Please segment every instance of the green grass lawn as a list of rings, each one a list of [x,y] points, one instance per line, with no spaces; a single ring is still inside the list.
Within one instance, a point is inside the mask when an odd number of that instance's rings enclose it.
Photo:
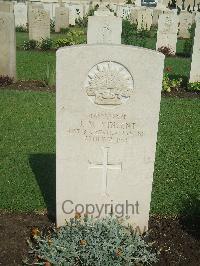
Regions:
[[[172,69],[172,70],[171,74],[177,76],[185,77],[189,78],[191,64],[191,60],[190,58],[176,57],[166,57],[165,60],[165,66],[167,67],[171,67]]]
[[[56,60],[56,55],[54,51],[45,52],[35,51],[26,51],[18,50],[17,53],[17,78],[20,80],[43,80],[44,77],[46,72],[47,66],[49,64],[53,65],[55,68]]]
[[[0,176],[0,209],[23,211],[41,210],[47,207],[50,208],[55,204],[55,196],[54,192],[55,186],[55,94],[46,92],[26,92],[1,90],[0,93],[0,137],[1,141],[0,148],[1,159]],[[163,214],[172,214],[187,213],[187,206],[193,209],[191,204],[196,204],[200,195],[200,184],[199,180],[200,172],[200,165],[198,160],[200,143],[199,125],[200,109],[200,101],[197,99],[162,98],[156,160],[154,178],[154,182],[151,207],[152,213]]]
[[[42,161],[38,159],[41,154],[51,154],[55,153],[55,94],[46,93],[44,92],[40,93],[12,91],[0,91],[1,107],[0,120],[1,126],[0,137],[1,141],[0,146],[1,165],[0,169],[0,193],[1,197],[0,208],[14,210],[25,210],[40,209],[45,207],[44,198],[36,180],[37,170],[39,170],[41,175],[40,178],[47,190],[44,194],[53,190],[48,187],[51,184],[50,177],[52,177],[52,173],[55,169],[52,170],[53,163],[49,165],[50,159]],[[37,164],[37,158],[41,163],[37,169],[32,169],[31,165]],[[51,194],[49,199],[51,202]]]
[[[47,64],[49,63],[55,67],[56,61],[56,55],[54,51],[45,52],[35,51],[26,51],[18,50],[17,53],[17,75],[19,80],[42,80],[45,74],[47,68]],[[171,74],[174,75],[188,78],[189,76],[191,63],[191,59],[187,58],[175,57],[167,57],[165,60],[165,66],[170,68],[171,66],[172,70]]]
[[[55,67],[56,58],[55,51],[46,52],[38,51],[24,51],[18,48],[17,53],[17,73],[18,79],[29,80],[29,79],[36,80],[41,80],[45,74],[47,67],[48,62]],[[166,57],[165,62],[165,66],[170,66],[172,69],[172,75],[181,76],[187,78],[189,77],[190,68],[191,64],[191,59],[182,57]],[[17,46],[20,47],[24,40],[28,40],[28,33],[21,33],[17,32]],[[156,42],[156,38],[149,38],[147,42],[146,48],[155,49]],[[183,46],[184,40],[178,40],[177,46],[177,50],[179,53],[183,52]],[[64,38],[65,34],[51,34],[52,39]]]

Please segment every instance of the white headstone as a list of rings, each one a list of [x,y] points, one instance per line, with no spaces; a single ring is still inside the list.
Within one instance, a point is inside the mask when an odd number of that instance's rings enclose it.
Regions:
[[[115,13],[117,12],[118,5],[114,3],[110,3],[109,5],[111,10]]]
[[[109,9],[105,7],[102,7],[98,8],[98,10],[94,12],[94,16],[114,16],[114,13],[109,10]]]
[[[16,3],[14,6],[15,21],[15,25],[17,26],[21,26],[26,27],[27,23],[27,5],[24,3]]]
[[[140,7],[136,7],[132,8],[131,12],[130,19],[134,24],[137,24],[138,16],[138,9],[140,9]]]
[[[196,6],[198,2],[199,4],[199,1],[197,0],[198,1],[189,0],[185,0],[184,3],[184,7],[186,11],[188,7],[190,4],[190,8],[193,9],[194,4]]]
[[[167,7],[169,2],[171,1],[167,0],[158,0],[156,6],[158,8],[166,8]]]
[[[83,18],[83,11],[84,13],[83,5],[79,4],[70,4],[69,7],[69,24],[71,25],[75,25],[76,23],[76,19]]]
[[[117,5],[117,9],[116,12],[117,16],[122,18],[125,19],[130,19],[131,13],[131,11],[133,7],[134,6],[130,5],[126,4],[128,5]]]
[[[147,9],[145,8],[138,8],[137,11],[137,29],[139,30],[143,29],[147,30],[151,30],[150,29],[152,25],[152,19],[153,13],[152,9],[148,8]]]
[[[39,8],[32,8],[29,13],[29,39],[32,40],[40,41],[43,39],[50,38],[50,17],[49,12],[43,9]]]
[[[55,14],[53,8],[54,3],[51,3],[43,2],[44,9],[49,12],[51,20],[52,19],[56,18],[55,17]]]
[[[0,12],[8,12],[13,13],[14,11],[14,6],[12,2],[6,1],[0,1]]]
[[[163,8],[163,13],[166,14],[176,14],[177,16],[177,9],[173,9],[165,8],[164,10]]]
[[[178,33],[178,18],[176,14],[172,12],[171,13],[163,14],[160,15],[158,23],[157,39],[156,48],[157,50],[161,48],[162,47],[168,47],[170,50],[172,55],[176,53],[177,33]]]
[[[52,8],[52,15],[53,21],[55,18],[55,12],[56,8],[60,6],[59,3],[53,3]],[[69,8],[69,5],[67,4],[64,5],[66,6],[64,7]]]
[[[200,15],[196,15],[196,25],[194,41],[193,51],[192,58],[191,68],[190,75],[190,82],[200,82]]]
[[[13,13],[5,12],[0,12],[0,75],[3,75],[8,76],[15,79],[16,77],[16,49],[15,28],[14,15]]]
[[[83,16],[89,15],[88,14],[88,13],[92,7],[91,4],[86,2],[87,3],[83,3]]]
[[[42,3],[36,2],[27,2],[27,7],[28,11],[27,13],[28,23],[29,23],[30,14],[33,8],[34,10],[35,8],[38,9],[44,9],[44,5]]]
[[[69,27],[69,9],[65,7],[57,7],[55,11],[55,32],[60,32],[61,27],[62,28],[66,28]]]
[[[190,34],[189,30],[191,27],[193,23],[193,14],[190,13],[186,11],[181,11],[180,15],[179,16],[179,32],[178,36],[182,38],[190,38]]]
[[[136,228],[140,228],[141,232],[147,229],[149,216],[156,146],[164,62],[164,55],[155,51],[131,46],[119,45],[81,45],[81,46],[61,48],[57,52],[57,136],[57,175],[56,179],[57,185],[56,191],[57,199],[57,226],[63,225],[66,219],[73,217],[76,211],[91,213],[95,216],[102,217],[110,213],[118,216],[121,211],[121,216],[131,216],[129,221]],[[101,214],[97,211],[101,209]]]
[[[163,10],[155,8],[154,10],[153,8],[153,16],[152,23],[154,26],[158,25],[158,20],[160,15],[163,14]]]
[[[100,43],[115,44],[121,44],[122,23],[122,19],[119,17],[115,17],[109,10],[104,12],[102,10],[100,11],[95,13],[95,16],[89,16],[88,19],[87,41],[88,44],[96,44]]]
[[[141,5],[141,0],[135,0],[134,4],[135,2],[135,6],[136,6],[140,7]]]

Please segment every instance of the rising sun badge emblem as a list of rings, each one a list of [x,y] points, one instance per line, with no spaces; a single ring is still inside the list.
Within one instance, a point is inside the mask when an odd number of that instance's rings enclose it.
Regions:
[[[87,79],[86,79],[84,88],[85,88],[87,94],[94,104],[108,106],[117,106],[122,104],[126,102],[130,97],[133,91],[133,79],[129,71],[122,65],[118,63],[114,62],[106,61],[107,62],[102,62],[94,66],[89,72]]]

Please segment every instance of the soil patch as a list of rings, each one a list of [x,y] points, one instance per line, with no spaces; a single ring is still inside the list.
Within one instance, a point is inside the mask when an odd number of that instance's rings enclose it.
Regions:
[[[162,92],[162,96],[165,97],[169,97],[184,98],[200,98],[200,91],[196,92],[198,91],[188,91],[184,88],[180,88],[177,92],[176,90],[169,92]]]
[[[44,91],[55,92],[55,87],[56,86],[52,87],[45,86],[44,82],[37,80],[29,80],[25,81],[18,81],[9,85],[0,87],[0,91],[1,89],[12,90],[29,91]]]
[[[200,253],[200,217],[193,218],[189,217],[175,218],[151,216],[149,224],[149,241],[154,242],[154,247],[158,250],[160,250],[159,262],[155,266],[167,266],[171,265],[190,266],[195,266],[199,265]],[[53,221],[48,219],[47,215],[41,214],[10,213],[1,211],[0,214],[0,265],[6,266],[21,265],[24,258],[28,256],[28,249],[27,239],[29,239],[32,228],[36,227],[42,230],[53,226]]]
[[[28,252],[29,248],[28,249],[27,239],[29,239],[31,233],[31,229],[34,227],[43,228],[51,225],[51,223],[46,215],[38,214],[33,214],[17,213],[17,214],[5,212],[0,211],[0,265],[4,266],[19,265],[23,265],[22,260],[28,256]]]
[[[149,228],[150,230],[149,239],[154,242],[154,247],[160,251],[159,262],[156,266],[167,266],[171,265],[184,266],[195,266],[199,265],[200,253],[200,217],[187,217],[175,218],[163,217],[151,216],[149,223]]]

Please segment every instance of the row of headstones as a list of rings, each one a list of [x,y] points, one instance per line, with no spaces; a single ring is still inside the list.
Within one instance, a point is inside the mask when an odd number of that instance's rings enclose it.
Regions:
[[[139,6],[135,7],[131,5],[113,5],[114,9],[113,9],[119,17],[124,18],[122,19],[127,19],[136,24],[138,29],[143,29],[141,28],[148,30],[153,26],[157,26],[158,24],[158,20],[160,15],[164,13],[173,13],[177,14],[177,9],[170,10],[163,5],[159,4],[156,8],[138,7]],[[197,12],[198,14],[197,8],[196,11],[192,12],[188,12],[187,10],[182,10],[178,16],[178,36],[181,38],[189,38],[190,34],[188,30],[195,21],[195,16]]]
[[[157,7],[165,7],[172,6],[170,7],[176,8],[180,10],[188,10],[195,11],[199,10],[200,6],[200,1],[198,0],[173,0],[175,1],[171,0],[158,0],[157,3]]]
[[[137,12],[142,14],[138,16],[144,16],[143,13],[147,13],[147,17],[150,16],[152,17],[152,24],[151,22],[151,18],[148,18],[148,28],[149,24],[156,25],[157,23],[159,14],[163,12],[167,12],[168,10],[163,4],[159,4],[157,8],[150,8],[146,9],[145,7],[140,7],[141,3],[136,0],[136,5],[124,5],[114,4],[110,3],[109,5],[111,9],[115,12],[118,17],[127,18],[133,17],[133,20],[135,20],[137,16]],[[75,25],[75,20],[79,18],[83,18],[83,16],[87,14],[90,8],[96,5],[89,3],[85,3],[81,4],[69,3],[71,4],[66,3],[62,3],[62,8],[63,7],[67,7],[69,12],[67,21],[71,25]],[[1,7],[2,2],[0,2],[0,7],[1,11],[8,11],[5,9],[13,9],[15,14],[15,25],[20,26],[26,26],[28,19],[27,21],[28,8],[29,4],[23,3],[17,3],[14,5],[10,2],[10,7],[6,7],[7,3],[3,2],[3,7]],[[56,10],[61,4],[55,3],[51,3],[46,2],[39,4],[37,4],[41,2],[33,3],[29,2],[32,6],[39,6],[45,10],[49,12],[50,19],[55,19],[57,11]],[[105,5],[108,3],[104,3],[104,7]],[[60,11],[61,15],[62,13],[61,9]],[[145,10],[149,10],[147,11],[145,12]]]
[[[29,4],[28,10],[29,26],[29,39],[34,39],[38,41],[42,38],[50,37],[50,19],[49,12],[44,9],[43,5],[33,4]],[[129,18],[132,22],[137,24],[138,29],[145,29],[150,30],[151,26],[158,24],[158,19],[161,14],[165,13],[177,13],[166,8],[164,9],[155,9],[139,7],[136,7],[129,10],[131,12],[124,13],[120,13],[118,17],[123,17]],[[71,25],[75,25],[75,20],[83,17],[83,9],[79,8],[74,8],[77,6],[72,6],[69,8],[62,6],[55,8],[55,31],[59,32],[61,28],[65,28]],[[178,32],[178,36],[182,38],[189,38],[190,36],[189,29],[194,22],[195,18],[195,13],[190,13],[186,11],[182,11],[178,17],[178,25],[179,29]]]
[[[121,44],[122,23],[122,19],[116,16],[106,8],[99,8],[99,10],[95,12],[95,16],[89,16],[88,24],[87,39],[88,44],[100,43],[115,44]],[[14,77],[16,76],[16,67],[15,56],[16,52],[15,37],[15,29],[14,14],[11,12],[1,12],[0,23],[0,28],[1,38],[0,42],[1,56],[1,69],[0,74],[8,75]],[[156,49],[158,50],[163,47],[168,47],[173,55],[176,53],[176,49],[178,26],[178,16],[173,12],[163,13],[159,16]],[[39,40],[42,38],[49,37],[50,33],[50,27],[49,18],[46,12],[41,8],[31,8],[29,15],[30,24],[29,31],[29,38]],[[200,81],[199,64],[200,64],[199,45],[200,41],[199,34],[199,22],[200,16],[198,12],[196,15],[196,27],[194,44],[190,80],[191,82]]]
[[[154,19],[154,23],[158,23],[157,43],[156,47],[158,51],[162,47],[168,47],[172,55],[176,53],[177,34],[183,38],[189,38],[190,34],[189,29],[195,21],[195,13],[192,14],[184,11],[178,16],[174,11],[168,10],[154,10],[154,16],[151,9],[145,8],[134,8],[131,13],[131,18],[132,22],[137,23],[138,30],[144,28],[150,30],[153,23],[153,17]],[[93,17],[89,17],[89,23],[88,32],[90,32],[92,27],[92,34],[88,34],[88,42],[91,43],[90,39],[95,42],[99,43],[98,39],[101,39],[103,34],[107,43],[114,43],[112,38],[120,40],[116,43],[121,43],[121,37],[118,37],[122,30],[121,21],[121,17],[115,17],[113,12],[111,12],[105,7],[104,10],[100,10],[96,12],[95,20]],[[50,37],[50,22],[48,14],[45,10],[36,6],[29,6],[29,38],[39,41],[41,38],[45,38]],[[56,18],[55,29],[58,33],[61,28],[65,28],[69,26],[69,19],[68,21],[69,10],[65,7],[56,7]],[[107,18],[107,20],[101,22],[101,18],[96,18],[98,17],[107,16],[112,16],[112,18]],[[97,24],[102,28],[98,30],[94,30],[97,29]],[[113,34],[108,32],[112,30]],[[105,43],[105,41],[101,42]]]
[[[150,30],[152,26],[156,26],[158,25],[159,17],[161,14],[172,14],[172,16],[176,16],[177,17],[178,29],[178,36],[181,38],[189,38],[190,34],[188,30],[195,21],[195,11],[194,13],[190,13],[186,11],[181,11],[181,13],[177,16],[176,10],[163,9],[159,9],[155,8],[156,9],[146,8],[136,8],[131,11],[129,18],[133,23],[137,24],[138,29],[142,29]]]
[[[31,8],[38,8],[42,9],[47,12],[50,19],[55,19],[56,13],[57,8],[61,6],[63,7],[67,7],[69,10],[68,20],[70,25],[75,25],[75,20],[79,18],[79,17],[83,18],[83,16],[87,14],[91,6],[89,3],[80,4],[76,4],[66,3],[68,4],[60,3],[62,4],[56,3],[52,3],[28,2],[24,3],[20,2],[15,4],[12,2],[0,1],[0,11],[3,12],[14,12],[15,16],[15,25],[18,26],[23,26],[25,27],[28,22],[28,15]]]
[[[113,15],[113,13],[102,9],[101,11],[97,11],[94,16],[90,16],[88,21],[87,42],[89,44],[100,43],[121,44],[122,19]],[[163,48],[168,48],[171,54],[176,54],[176,49],[178,30],[178,22],[181,21],[177,14],[172,11],[168,11],[168,12],[160,14],[158,21],[158,26],[157,37],[156,50],[159,50]],[[180,29],[182,36],[187,37],[189,33],[188,28],[196,21],[196,25],[194,43],[192,59],[190,78],[190,82],[200,82],[200,18],[200,13],[196,13],[196,16],[194,16],[189,13],[187,15],[187,20],[182,18],[184,14],[180,15],[183,21],[182,26]],[[146,21],[148,24],[148,19]],[[141,23],[145,21],[141,21]]]
[[[199,12],[200,8],[200,1],[198,0],[176,0],[176,6],[181,10],[185,10],[196,11],[198,10]]]
[[[49,10],[45,10],[44,4],[35,3],[31,3],[25,4],[26,3],[21,3],[14,5],[8,2],[0,2],[0,12],[7,12],[14,13],[15,17],[15,25],[22,26],[26,26],[28,21],[29,31],[29,39],[39,41],[43,38],[50,38],[50,14]],[[75,21],[79,18],[84,16],[83,7],[82,5],[70,5],[68,9],[62,5],[60,6],[55,7],[55,32],[59,32],[61,28],[65,28],[71,25],[75,25]],[[86,13],[86,8],[85,11]]]
[[[54,19],[57,17],[56,22],[66,25],[75,25],[75,20],[82,17],[87,14],[89,10],[95,4],[87,3],[79,4],[69,3],[71,4],[65,3],[60,4],[56,3],[45,3],[37,4],[40,2],[34,3],[16,3],[14,6],[13,3],[5,2],[0,2],[0,11],[4,11],[13,10],[15,15],[15,26],[26,26],[28,19],[28,11],[30,8],[30,6],[35,7],[39,7],[49,12],[50,19]],[[141,3],[140,1],[136,1],[135,5],[122,5],[110,3],[109,6],[117,16],[126,19],[131,19],[135,22],[137,21],[139,25],[138,27],[140,28],[144,19],[144,23],[147,27],[148,30],[151,25],[157,25],[158,21],[158,17],[161,13],[170,11],[163,5],[159,4],[159,7],[154,8],[150,8],[140,7]],[[182,11],[180,18],[180,24],[184,24],[184,20],[190,19],[190,15],[194,17],[195,12],[191,12],[189,16],[187,11]],[[63,9],[57,9],[62,5]],[[180,37],[185,37],[181,35],[181,30],[180,32]],[[59,25],[58,28],[56,26],[56,30],[59,29]],[[104,3],[104,7],[105,5],[108,3]],[[175,13],[178,10],[174,10]],[[63,8],[66,7],[67,10]]]
[[[158,25],[158,19],[160,14],[165,13],[172,12],[168,9],[163,7],[164,8],[156,8],[134,7],[131,5],[121,6],[123,5],[115,5],[111,5],[111,9],[114,8],[113,11],[115,11],[118,17],[126,18],[130,19],[133,23],[137,23],[139,29],[144,28],[148,30],[154,25]],[[81,18],[86,15],[91,6],[85,4],[83,5],[71,5],[67,7],[62,4],[62,6],[57,6],[54,11],[55,19],[55,31],[59,32],[61,28],[65,28],[71,25],[75,25],[76,19]],[[191,13],[186,11],[182,11],[178,17],[179,21],[179,29],[178,33],[179,37],[184,38],[189,38],[190,36],[188,29],[194,21],[195,16],[195,12]],[[45,13],[44,5],[40,4],[29,4],[28,10],[39,8],[40,11],[34,11],[39,15],[37,16],[45,19],[43,20],[49,21],[49,12]],[[26,25],[27,19],[27,7],[23,13],[17,13],[15,8],[15,25]],[[21,20],[17,22],[16,17],[24,19],[23,23]],[[44,35],[44,37],[48,37],[49,33]],[[19,3],[19,5],[22,5],[27,6],[23,3]],[[1,2],[0,4],[0,12],[1,10]],[[19,8],[18,10],[24,10]],[[173,12],[176,12],[174,9]],[[48,27],[45,28],[48,29]],[[38,36],[38,34],[35,35]]]
[[[70,9],[70,13],[72,13],[68,15],[73,18],[69,20],[71,21],[69,22],[74,23],[74,21],[73,17],[78,15],[82,16],[86,15],[91,5],[95,6],[98,2],[93,2],[92,4],[89,2],[84,2],[81,4],[73,2],[67,3],[66,2],[62,5]],[[130,15],[131,9],[132,9],[136,6],[137,7],[141,6],[141,1],[135,1],[135,5],[128,5],[130,4],[122,5],[108,2],[104,2],[104,5],[109,5],[112,9],[117,15],[118,16],[125,18]],[[26,3],[22,3],[18,2],[20,3],[15,3],[14,7],[13,7],[15,15],[15,19],[16,25],[26,25],[27,21],[27,5]],[[177,6],[178,8],[182,8],[182,1],[184,2],[184,7],[186,11],[189,6],[193,7],[190,9],[192,13],[192,11],[199,10],[200,2],[191,0],[185,1],[181,0],[177,2]],[[55,18],[55,13],[56,7],[59,7],[59,3],[51,3],[46,1],[41,3],[44,7],[45,10],[49,11],[50,16],[51,20]],[[165,3],[159,3],[158,2],[157,7],[165,9],[167,5],[167,2]]]

